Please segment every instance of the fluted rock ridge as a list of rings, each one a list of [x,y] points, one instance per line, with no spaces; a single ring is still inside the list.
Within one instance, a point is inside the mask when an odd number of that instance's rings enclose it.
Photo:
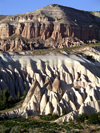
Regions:
[[[50,53],[45,56],[42,55],[38,56],[22,56],[17,54],[15,55],[11,55],[15,53],[9,53],[9,54],[5,52],[6,53],[0,54],[0,90],[4,90],[2,89],[8,88],[9,92],[11,96],[16,98],[19,92],[22,97],[25,89],[28,92],[24,101],[21,108],[15,110],[1,115],[1,117],[5,117],[6,116],[10,118],[18,117],[20,116],[24,118],[37,114],[45,115],[52,114],[56,114],[61,116],[63,113],[63,109],[65,109],[66,113],[67,114],[56,121],[57,122],[61,121],[59,120],[65,121],[69,121],[69,119],[73,119],[72,120],[76,119],[77,115],[80,114],[85,113],[89,114],[93,113],[98,112],[100,111],[100,71],[97,67],[93,62],[89,61],[84,57],[82,58],[78,56],[80,55],[73,55],[68,56],[59,54]],[[98,63],[100,63],[99,60]]]

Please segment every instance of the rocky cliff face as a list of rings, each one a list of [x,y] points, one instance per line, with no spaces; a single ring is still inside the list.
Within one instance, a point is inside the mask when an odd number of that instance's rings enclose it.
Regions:
[[[1,39],[7,38],[12,35],[12,31],[13,32],[10,25],[6,23],[5,24],[3,23],[1,24],[0,25],[0,38],[3,38]]]
[[[60,40],[66,37],[76,37],[80,39],[86,41],[84,40],[96,39],[100,39],[100,30],[99,28],[80,26],[64,24],[59,24],[47,23],[49,24],[42,23],[36,22],[38,23],[28,22],[23,24],[19,23],[16,28],[11,25],[7,24],[1,24],[0,27],[0,38],[2,39],[7,38],[14,34],[16,34],[20,35],[25,38],[29,39],[39,37],[40,35],[41,39],[45,40],[51,37],[52,38],[55,40]]]
[[[66,37],[76,37],[81,40],[83,41],[95,39],[100,39],[100,12],[90,12],[82,11],[66,7],[61,6],[59,5],[53,4],[51,5],[50,5],[32,12],[29,12],[25,14],[16,15],[2,16],[1,14],[0,19],[0,38],[3,39],[9,38],[11,36],[16,35],[14,34],[20,35],[25,38],[30,39],[40,37],[40,39],[45,40],[49,38],[51,38],[58,41],[61,40]]]
[[[87,27],[81,26],[83,27],[79,26],[72,25],[62,24],[57,24],[59,25],[54,25],[54,29],[52,33],[52,38],[55,40],[59,40],[66,37],[76,37],[80,39],[86,41],[84,40],[95,39],[100,39],[100,30],[98,29],[96,29],[92,27]]]
[[[56,120],[56,122],[63,121],[69,121],[69,119],[75,120],[76,116],[79,114],[85,113],[89,114],[93,113],[98,112],[100,111],[100,69],[97,68],[96,63],[94,66],[93,62],[87,60],[85,56],[76,55],[67,56],[65,55],[50,53],[44,56],[43,55],[37,56],[23,56],[16,54],[14,56],[14,52],[10,52],[6,54],[6,52],[0,54],[0,90],[3,90],[4,88],[8,88],[9,92],[12,96],[16,98],[19,91],[22,97],[25,89],[28,92],[26,97],[23,103],[21,108],[0,115],[0,117],[7,117],[12,118],[21,116],[22,117],[26,118],[29,116],[38,114],[42,115],[46,115],[51,113],[54,114],[62,115],[62,110],[65,109],[66,111],[66,115]],[[98,65],[100,68],[100,56],[98,55],[99,51],[95,49],[91,49],[91,54],[95,53],[95,57],[97,61],[98,58]]]

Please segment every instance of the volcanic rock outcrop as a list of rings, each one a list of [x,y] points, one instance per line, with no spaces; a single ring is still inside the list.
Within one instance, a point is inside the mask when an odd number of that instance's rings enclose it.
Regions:
[[[7,44],[3,43],[3,44],[0,48],[0,49],[4,51],[26,50],[28,50],[35,48],[33,47],[34,43],[39,43],[40,45],[44,44],[44,48],[46,44],[46,46],[52,47],[56,44],[56,47],[66,47],[82,45],[83,42],[89,42],[89,40],[91,40],[95,39],[100,40],[100,12],[96,11],[95,12],[91,11],[92,12],[78,10],[71,8],[55,4],[52,4],[45,7],[32,12],[24,13],[26,14],[12,15],[0,15],[0,38],[5,40],[3,41]],[[15,43],[13,42],[17,38],[15,37],[19,35],[24,38],[24,43],[20,42],[19,43],[19,47],[21,48],[14,48]],[[65,41],[62,39],[69,38],[71,37],[72,38],[76,37],[77,39],[70,41]],[[49,45],[46,40],[51,38],[51,42],[49,39]],[[8,45],[8,39],[6,38],[9,38],[10,42],[8,46],[7,43]],[[28,44],[25,40],[28,39]],[[39,41],[37,41],[33,39],[37,39]],[[32,39],[31,41],[30,43],[30,39]],[[0,44],[2,44],[1,41]]]
[[[26,97],[23,103],[21,108],[2,114],[1,113],[1,117],[5,117],[6,116],[10,118],[19,117],[27,118],[28,117],[37,114],[45,115],[50,114],[57,114],[61,116],[63,113],[63,109],[67,110],[66,111],[66,115],[56,120],[56,122],[63,121],[67,121],[70,119],[74,120],[77,116],[79,114],[85,113],[89,114],[93,113],[98,112],[100,111],[100,71],[97,67],[95,63],[92,62],[87,60],[84,56],[81,59],[79,55],[73,55],[69,56],[58,54],[56,54],[50,53],[44,56],[43,55],[37,56],[23,56],[16,54],[15,56],[13,52],[9,53],[1,53],[0,57],[0,89],[2,90],[6,88],[8,88],[9,92],[12,96],[16,98],[19,91],[22,97],[25,89],[28,92]],[[100,66],[100,62],[98,62],[99,64]]]

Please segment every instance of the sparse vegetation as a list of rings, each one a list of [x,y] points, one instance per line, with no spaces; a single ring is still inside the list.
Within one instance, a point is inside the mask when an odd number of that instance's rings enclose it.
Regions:
[[[73,131],[68,131],[65,133],[79,133],[81,132],[77,131],[71,130]]]
[[[8,91],[8,89],[3,89],[5,90],[0,90],[0,110],[11,107],[11,106],[14,101],[14,98],[13,100],[12,95],[11,97]]]
[[[29,119],[31,118],[27,119],[17,118],[12,120],[10,119],[6,120],[8,119],[0,120],[0,124],[2,127],[6,127],[7,129],[11,129],[11,133],[15,133],[19,132],[18,133],[22,132],[37,133],[37,132],[39,133],[41,128],[41,132],[55,133],[54,129],[56,126],[59,130],[59,125],[56,123],[45,122],[41,122],[35,119]]]
[[[40,119],[49,121],[51,120],[55,120],[60,117],[58,116],[60,115],[55,114],[50,114],[46,115],[38,115]]]
[[[4,90],[0,90],[0,109],[1,110],[0,113],[1,111],[2,113],[4,109],[4,113],[5,111],[5,109],[9,109],[14,106],[16,106],[17,103],[21,101],[23,101],[23,100],[26,96],[27,92],[25,90],[23,94],[25,95],[21,97],[19,92],[18,91],[17,98],[17,99],[11,96],[8,90],[8,89],[5,88]]]
[[[0,133],[7,133],[8,130],[9,129],[4,126],[0,126]]]
[[[11,130],[10,133],[21,133],[21,127],[19,126],[15,126],[14,128],[13,126]]]
[[[78,123],[82,123],[86,121],[88,124],[100,124],[100,111],[99,113],[95,113],[88,115],[84,113],[79,115],[76,119],[76,120]]]
[[[100,114],[98,113],[94,113],[89,115],[88,123],[91,124],[100,124]]]
[[[90,43],[92,44],[87,44],[79,46],[71,47],[60,48],[52,49],[54,48],[48,49],[42,49],[42,52],[41,49],[35,50],[34,49],[34,54],[32,55],[36,55],[45,54],[51,52],[51,51],[55,53],[58,53],[63,50],[70,51],[72,55],[74,53],[79,53],[79,48],[80,50],[83,51],[83,48],[90,47],[100,47],[100,42],[99,42],[94,44]],[[81,51],[81,54],[83,53]],[[76,51],[73,51],[74,50]],[[40,53],[40,51],[41,51],[41,52]]]
[[[41,131],[38,129],[31,129],[30,127],[29,132],[30,133],[39,133]]]
[[[86,123],[86,126],[84,126],[83,122],[90,122],[89,124],[92,122],[94,125],[94,122],[97,118],[98,121],[97,117],[97,115],[99,119],[100,113],[96,113],[95,115],[93,114],[89,115],[83,114],[78,116],[78,123],[77,121],[65,122],[61,123],[63,124],[58,124],[54,122],[49,122],[52,120],[48,121],[48,120],[35,119],[34,115],[33,117],[29,117],[28,119],[21,118],[7,119],[0,120],[0,131],[1,131],[0,133],[45,133],[43,132],[48,133],[57,133],[61,132],[68,133],[81,133],[82,130],[83,132],[85,128],[86,131],[90,131],[93,130],[89,128],[89,126],[88,127]],[[94,131],[99,131],[98,127],[97,130],[95,127]],[[51,114],[49,114],[48,117],[51,117]],[[97,120],[95,123],[97,124],[98,122]],[[95,120],[94,118],[95,116]],[[80,118],[80,122],[79,120]]]

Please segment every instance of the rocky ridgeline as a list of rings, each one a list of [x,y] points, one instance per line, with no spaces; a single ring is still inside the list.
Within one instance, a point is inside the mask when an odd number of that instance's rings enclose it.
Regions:
[[[24,91],[25,89],[28,93],[23,103],[21,108],[2,114],[1,113],[1,117],[10,117],[8,118],[21,117],[26,118],[32,115],[39,114],[44,115],[51,114],[49,113],[55,114],[62,115],[62,111],[65,107],[66,113],[66,115],[58,119],[56,122],[63,121],[68,121],[70,118],[74,120],[78,114],[86,113],[89,114],[100,111],[100,71],[94,64],[90,62],[85,58],[81,58],[78,56],[72,56],[70,57],[62,55],[58,55],[51,54],[53,53],[43,56],[29,56],[11,55],[14,53],[9,53],[8,55],[4,53],[2,55],[1,53],[0,64],[0,89],[8,88],[9,91],[12,96],[16,98],[19,91],[22,97]]]
[[[12,22],[16,21],[20,22],[31,21],[39,19],[37,20],[40,21],[48,21],[48,16],[47,18],[44,14],[40,14],[38,15],[24,15],[18,16],[14,16],[11,18],[9,18],[9,21],[14,21]]]
[[[30,39],[34,38],[38,38],[38,37],[43,40],[48,40],[46,39],[52,38],[55,42],[55,40],[59,42],[60,41],[64,38],[69,37],[76,37],[81,40],[85,42],[85,41],[90,40],[96,39],[99,40],[100,38],[100,12],[90,12],[82,11],[54,4],[50,5],[32,12],[29,12],[24,14],[3,16],[4,15],[0,15],[0,38],[6,40],[6,38],[8,38],[16,34],[16,35],[20,35],[25,38]],[[5,48],[1,48],[2,51]]]

